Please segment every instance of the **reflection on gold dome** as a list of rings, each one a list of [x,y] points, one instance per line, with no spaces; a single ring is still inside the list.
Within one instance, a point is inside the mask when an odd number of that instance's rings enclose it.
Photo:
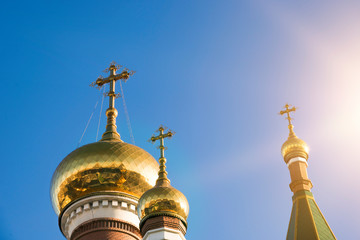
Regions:
[[[164,187],[159,187],[157,186],[147,191],[141,198],[138,205],[138,215],[142,220],[142,222],[149,217],[163,214],[177,217],[181,219],[186,225],[186,220],[188,216],[189,212],[189,205],[187,200],[185,196],[178,190],[169,185],[170,186]]]
[[[114,192],[118,194],[124,193],[132,196],[138,198],[146,191],[156,184],[155,183],[157,177],[158,165],[155,159],[148,153],[144,150],[131,144],[125,143],[120,140],[114,141],[101,141],[83,146],[70,153],[60,164],[57,168],[53,176],[51,184],[51,195],[53,207],[58,215],[69,203],[74,201],[87,195],[108,192]]]
[[[286,163],[291,159],[297,157],[301,157],[305,159],[308,159],[309,148],[305,142],[299,138],[292,132],[292,134],[290,133],[289,137],[282,146],[281,151],[283,156]]]

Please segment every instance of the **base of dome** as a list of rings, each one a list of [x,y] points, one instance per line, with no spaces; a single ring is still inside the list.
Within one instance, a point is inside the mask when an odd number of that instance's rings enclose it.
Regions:
[[[76,230],[77,228],[85,223],[96,220],[100,220],[109,219],[125,223],[133,226],[139,233],[139,219],[136,213],[136,209],[138,201],[129,197],[110,194],[104,194],[102,195],[96,195],[87,197],[79,200],[73,203],[62,212],[59,218],[59,223],[61,231],[67,239],[72,239],[72,235]]]

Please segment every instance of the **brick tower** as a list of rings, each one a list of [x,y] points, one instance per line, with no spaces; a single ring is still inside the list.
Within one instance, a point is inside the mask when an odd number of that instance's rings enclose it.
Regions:
[[[292,198],[293,200],[293,204],[287,236],[287,240],[335,240],[336,238],[316,203],[312,193],[311,192],[312,184],[308,177],[307,171],[308,163],[307,164],[309,150],[307,144],[296,136],[293,130],[293,126],[291,122],[290,112],[296,111],[295,107],[290,108],[290,105],[286,104],[284,110],[279,113],[282,115],[286,113],[289,124],[289,137],[283,145],[281,151],[285,162],[289,168],[291,180],[290,187],[291,190],[294,194]]]

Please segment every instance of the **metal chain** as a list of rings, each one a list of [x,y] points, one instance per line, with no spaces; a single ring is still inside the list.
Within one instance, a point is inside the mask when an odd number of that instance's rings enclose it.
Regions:
[[[126,116],[126,120],[128,127],[130,135],[131,142],[135,145],[135,141],[132,130],[131,125],[130,119],[129,116],[127,109],[127,108],[124,95],[123,89],[121,81],[118,82],[120,82],[121,98],[122,96],[124,111]]]
[[[101,109],[100,107],[99,119],[98,124],[96,137],[96,141],[98,140],[99,126],[100,128],[101,117],[103,105],[105,94],[104,95],[105,91],[105,86],[103,89],[103,93],[101,94],[102,96]]]

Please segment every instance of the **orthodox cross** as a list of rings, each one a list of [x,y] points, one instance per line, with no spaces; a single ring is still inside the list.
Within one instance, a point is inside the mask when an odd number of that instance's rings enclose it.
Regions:
[[[107,120],[106,130],[102,137],[101,141],[112,140],[117,140],[121,141],[120,136],[116,129],[116,118],[118,114],[117,110],[115,108],[115,98],[119,96],[119,94],[115,94],[115,82],[119,80],[126,82],[130,76],[131,76],[135,73],[125,68],[119,75],[115,72],[123,67],[119,65],[112,61],[109,68],[106,69],[105,72],[110,72],[110,75],[108,77],[104,78],[101,76],[94,82],[89,86],[95,87],[101,89],[104,85],[109,83],[110,87],[109,92],[105,94],[109,97],[109,107],[106,112]]]
[[[119,94],[115,94],[115,82],[119,80],[126,82],[130,76],[131,76],[135,73],[134,71],[130,71],[126,68],[124,68],[122,72],[119,74],[115,73],[118,72],[116,71],[122,68],[122,66],[113,61],[110,65],[109,68],[105,69],[104,72],[109,72],[110,74],[108,77],[104,78],[100,75],[97,80],[90,85],[91,86],[100,89],[106,84],[109,83],[110,87],[110,89],[108,93],[105,94],[110,97],[109,98],[109,108],[114,108],[115,102],[115,98],[119,97],[120,95]]]
[[[164,152],[166,148],[165,149],[164,143],[164,139],[166,138],[170,138],[176,133],[169,129],[167,133],[164,133],[166,127],[160,126],[157,131],[159,134],[160,135],[156,136],[153,135],[150,139],[151,142],[154,143],[158,140],[160,140],[160,147],[159,145],[160,153],[160,158],[164,158]]]
[[[170,138],[176,133],[170,130],[169,129],[167,133],[164,133],[165,129],[163,126],[160,126],[158,130],[159,134],[160,135],[156,136],[153,135],[150,139],[151,142],[154,143],[158,140],[160,141],[160,147],[159,145],[160,152],[160,156],[159,160],[160,166],[158,174],[159,176],[156,183],[157,186],[167,186],[170,184],[170,180],[167,177],[167,175],[165,163],[166,163],[166,159],[164,156],[165,147],[164,144],[164,139],[166,138]]]
[[[295,112],[297,108],[295,107],[289,108],[292,106],[288,104],[287,104],[284,106],[285,110],[280,111],[279,115],[280,113],[280,115],[287,114],[286,120],[287,119],[289,123],[289,126],[292,125],[291,120],[294,119],[290,117],[290,112]]]

